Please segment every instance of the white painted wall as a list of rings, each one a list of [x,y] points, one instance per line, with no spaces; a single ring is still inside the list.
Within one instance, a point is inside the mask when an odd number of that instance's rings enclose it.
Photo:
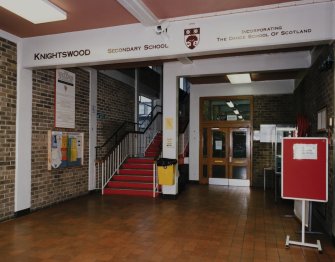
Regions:
[[[31,208],[31,152],[32,130],[32,71],[22,67],[22,58],[23,46],[22,39],[17,37],[2,30],[0,30],[0,37],[1,37],[17,44],[17,92],[16,115],[16,155],[15,168],[14,211],[15,212]]]
[[[201,60],[197,60],[190,64],[182,64],[179,62],[164,63],[164,74],[163,119],[166,117],[175,117],[174,122],[176,124],[178,119],[177,112],[178,102],[174,99],[177,88],[177,76],[207,75],[240,72],[267,71],[285,69],[308,68],[311,64],[311,57],[309,52],[304,52],[270,54],[220,58]],[[203,96],[224,96],[247,95],[282,94],[293,93],[294,89],[294,80],[284,80],[282,81],[253,83],[248,85],[232,85],[228,84],[224,85],[192,85],[190,96],[190,121],[189,176],[190,180],[199,180],[199,112],[199,98]],[[177,142],[178,136],[175,131],[166,134],[165,126],[163,126],[163,155],[167,157],[176,158],[178,153],[166,146],[168,136],[176,135],[171,139]]]
[[[18,56],[17,67],[17,89],[16,132],[16,160],[15,183],[15,212],[26,209],[31,208],[31,154],[32,132],[32,71],[28,69],[24,69],[22,66],[22,42],[19,42],[17,52]]]
[[[169,66],[173,64],[166,64],[163,68],[163,132],[163,144],[162,149],[163,157],[166,158],[178,159],[178,113],[179,111],[178,106],[179,92],[177,80],[176,76],[174,74],[170,74],[170,71],[174,69]],[[178,168],[176,168],[175,179],[175,184],[171,186],[163,186],[162,189],[163,194],[169,194],[176,195],[178,192]],[[167,121],[171,122],[167,125]]]
[[[89,106],[90,110],[89,117],[89,165],[88,170],[89,168],[88,181],[88,190],[96,190],[96,167],[95,169],[96,152],[95,148],[97,145],[97,70],[89,68],[83,69],[88,72],[89,72],[90,78],[89,88],[90,88]]]
[[[272,81],[258,82],[242,85],[220,84],[204,85],[191,85],[190,102],[190,129],[189,152],[189,180],[199,180],[199,124],[200,126],[199,117],[200,97],[223,96],[259,95],[263,95],[286,94],[293,93],[294,89],[294,80],[283,80],[279,81]]]
[[[291,45],[295,46],[329,42],[335,39],[334,19],[335,2],[302,1],[300,6],[298,1],[294,6],[257,10],[248,10],[244,12],[193,19],[185,19],[170,21],[167,39],[155,33],[155,27],[145,27],[140,24],[136,24],[91,30],[28,38],[24,38],[23,66],[28,67],[50,67],[59,66],[64,67],[83,65],[89,66],[93,64],[138,61],[170,58],[189,57],[217,53],[223,53],[267,49],[275,49]],[[199,45],[191,51],[184,43],[184,30],[190,28],[200,28],[200,38]],[[83,56],[67,57],[60,56],[59,52],[75,51],[73,50],[89,50],[91,54]],[[36,53],[51,53],[57,55],[44,59],[36,58]],[[146,45],[156,45],[161,44],[163,48],[144,49]],[[136,49],[118,52],[119,48],[130,48],[137,47]],[[265,28],[281,28],[279,29],[269,29],[265,31],[257,31]],[[308,33],[295,33],[301,30],[308,30]],[[266,33],[267,37],[254,37]],[[108,50],[116,50],[116,52],[108,52]],[[241,37],[245,39],[235,39]]]

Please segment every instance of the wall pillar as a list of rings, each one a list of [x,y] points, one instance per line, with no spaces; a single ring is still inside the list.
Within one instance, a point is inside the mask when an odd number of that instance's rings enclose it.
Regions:
[[[163,81],[163,140],[162,151],[163,149],[163,157],[166,158],[178,159],[178,91],[177,78],[174,72],[174,69],[168,65],[164,66]],[[176,168],[175,178],[175,184],[171,186],[163,186],[162,190],[163,194],[175,195],[178,194],[178,168]]]
[[[28,209],[31,207],[31,163],[32,119],[32,70],[22,68],[22,45],[21,41],[18,45],[17,82],[17,92],[16,139],[16,160],[15,183],[15,206],[14,211],[16,212]]]
[[[97,70],[89,68],[85,69],[90,75],[90,82],[89,84],[90,88],[89,109],[90,107],[89,120],[89,161],[88,190],[94,190],[97,188],[96,181],[97,181],[96,176],[95,159],[96,161],[96,151],[95,147],[97,146]]]

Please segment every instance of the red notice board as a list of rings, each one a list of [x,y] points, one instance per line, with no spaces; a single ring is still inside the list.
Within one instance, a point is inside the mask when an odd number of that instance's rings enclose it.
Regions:
[[[327,138],[283,138],[282,149],[282,193],[281,191],[282,198],[323,202],[328,202],[328,142]]]

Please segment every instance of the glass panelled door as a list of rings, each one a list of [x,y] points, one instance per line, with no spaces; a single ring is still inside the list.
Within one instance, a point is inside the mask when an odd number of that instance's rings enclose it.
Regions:
[[[221,128],[211,128],[210,131],[210,137],[211,141],[209,141],[210,143],[210,152],[209,173],[211,178],[226,178],[228,174],[227,169],[227,163],[228,155],[227,144],[228,140],[227,129]]]
[[[233,185],[250,186],[249,176],[250,178],[250,133],[249,128],[222,128],[204,127],[202,130],[202,157],[200,157],[201,169],[200,182],[204,184],[210,183],[209,184]]]
[[[249,180],[250,158],[250,133],[248,128],[241,128],[237,129],[230,129],[230,158],[229,162],[230,172],[230,179]]]

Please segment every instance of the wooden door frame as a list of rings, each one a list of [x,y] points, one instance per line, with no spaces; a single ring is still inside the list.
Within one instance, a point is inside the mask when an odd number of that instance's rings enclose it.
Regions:
[[[250,165],[250,175],[249,177],[250,181],[250,185],[252,185],[253,177],[253,145],[252,141],[253,127],[253,96],[220,96],[216,97],[200,97],[199,123],[199,183],[203,183],[208,184],[208,178],[209,180],[208,174],[206,179],[203,178],[203,159],[202,155],[203,151],[203,128],[230,128],[234,129],[239,128],[249,128],[249,132],[250,139],[249,143],[250,149],[250,159],[249,157]],[[221,100],[219,99],[226,100],[237,100],[248,99],[250,102],[250,119],[242,121],[238,120],[234,121],[226,121],[218,120],[208,121],[203,119],[203,105],[205,100]],[[208,151],[208,144],[207,149]],[[209,152],[206,153],[209,154]]]

